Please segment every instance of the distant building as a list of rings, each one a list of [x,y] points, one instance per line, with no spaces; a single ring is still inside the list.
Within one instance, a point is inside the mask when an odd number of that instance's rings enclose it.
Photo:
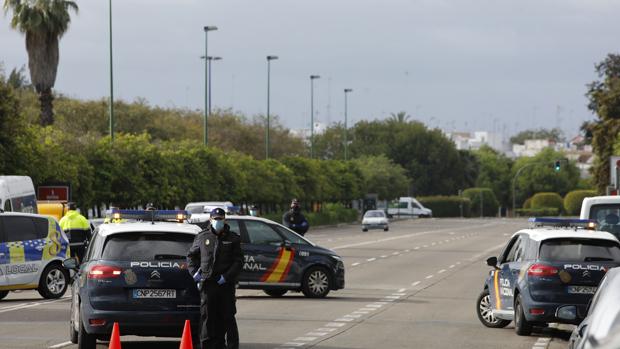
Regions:
[[[290,130],[290,134],[294,136],[308,141],[309,144],[309,139],[311,135],[311,129],[309,128],[303,128],[301,129],[292,129]],[[314,122],[314,136],[319,135],[325,133],[328,127],[328,125],[323,123],[318,122]]]
[[[581,178],[587,178],[591,177],[590,170],[593,164],[594,158],[592,151],[592,146],[585,144],[585,139],[581,136],[577,136],[565,143],[546,139],[537,139],[525,140],[523,145],[519,144],[512,144],[512,156],[516,158],[521,157],[531,157],[535,156],[543,150],[547,148],[551,148],[557,151],[564,153],[565,157],[571,161],[575,162],[577,167],[580,171]]]
[[[485,131],[477,131],[473,132],[444,132],[446,136],[453,141],[458,150],[477,150],[486,145],[500,152],[505,152],[507,147],[504,139],[501,134],[493,133]]]

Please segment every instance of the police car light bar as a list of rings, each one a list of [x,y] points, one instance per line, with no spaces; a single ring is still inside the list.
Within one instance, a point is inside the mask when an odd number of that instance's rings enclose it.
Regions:
[[[596,228],[596,223],[594,220],[582,219],[569,219],[557,218],[537,217],[533,217],[528,220],[532,227],[560,227],[583,228],[593,230]]]
[[[119,220],[124,219],[128,219],[148,221],[175,221],[182,222],[188,219],[190,215],[188,211],[182,210],[127,210],[113,209],[110,214],[112,219]]]

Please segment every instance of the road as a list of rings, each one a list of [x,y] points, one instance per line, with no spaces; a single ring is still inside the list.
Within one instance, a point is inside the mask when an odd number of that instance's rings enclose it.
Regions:
[[[496,255],[511,234],[527,225],[526,220],[486,219],[419,219],[393,222],[388,233],[378,229],[363,233],[358,225],[319,229],[307,234],[312,241],[335,250],[344,258],[346,269],[346,286],[344,290],[333,292],[325,299],[306,299],[298,293],[290,293],[281,298],[272,298],[259,291],[238,290],[238,320],[241,337],[241,347],[250,349],[285,348],[345,349],[352,348],[511,348],[559,349],[565,347],[569,332],[565,329],[550,328],[528,337],[518,337],[511,325],[504,329],[488,329],[480,324],[475,313],[475,302],[489,269],[484,262],[488,256]],[[52,301],[41,300],[35,291],[10,294],[0,305],[0,348],[78,348],[68,342],[69,298]],[[132,337],[123,337],[123,349],[178,348],[180,341]],[[108,348],[103,342],[97,348]]]

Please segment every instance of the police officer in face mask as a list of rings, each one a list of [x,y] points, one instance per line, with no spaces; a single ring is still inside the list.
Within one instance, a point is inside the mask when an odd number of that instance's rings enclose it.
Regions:
[[[201,302],[200,306],[201,320],[200,340],[202,349],[222,349],[227,348],[225,337],[227,331],[236,326],[235,314],[236,314],[235,284],[242,267],[243,259],[243,253],[241,249],[239,235],[231,231],[225,220],[225,213],[223,209],[217,208],[210,211],[210,225],[197,235],[188,253],[188,267],[189,271],[200,285]],[[231,347],[238,346],[238,337],[236,343],[229,343]]]
[[[297,199],[293,199],[291,203],[290,210],[285,213],[282,218],[282,224],[292,230],[303,236],[307,232],[309,228],[309,223],[301,212],[301,210]]]

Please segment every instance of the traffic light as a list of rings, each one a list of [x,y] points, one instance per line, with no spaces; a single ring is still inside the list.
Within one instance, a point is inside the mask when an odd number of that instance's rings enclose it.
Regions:
[[[554,168],[556,172],[559,172],[561,169],[561,162],[560,160],[556,160],[554,164]]]

